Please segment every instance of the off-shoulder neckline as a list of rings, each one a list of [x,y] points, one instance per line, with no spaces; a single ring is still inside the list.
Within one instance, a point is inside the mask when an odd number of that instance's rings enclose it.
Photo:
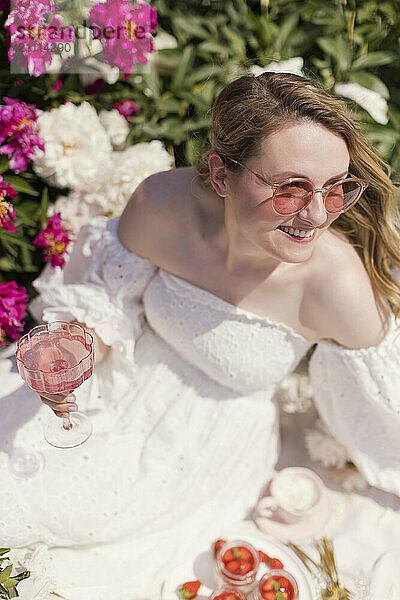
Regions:
[[[282,322],[274,321],[269,317],[265,315],[261,315],[248,310],[233,304],[225,299],[217,295],[212,292],[166,270],[159,267],[159,273],[164,280],[171,280],[176,282],[180,285],[198,291],[206,299],[208,304],[220,305],[239,315],[245,316],[250,320],[257,320],[262,321],[272,326],[284,329],[292,335],[312,345],[320,342],[317,341],[311,341],[295,331],[292,327]]]
[[[117,234],[117,227],[119,216],[114,219],[109,219],[108,225],[111,225],[110,221],[113,221],[114,227],[114,234],[120,246],[129,254],[133,254],[142,260],[153,264],[158,270],[160,276],[166,281],[174,281],[182,287],[189,289],[198,291],[209,304],[219,305],[224,307],[232,312],[246,317],[250,320],[257,320],[265,323],[273,327],[283,330],[306,343],[310,346],[315,344],[329,348],[336,352],[352,355],[365,355],[377,350],[379,351],[389,346],[389,342],[393,343],[395,332],[398,328],[400,337],[400,319],[396,319],[392,311],[390,314],[390,324],[386,335],[379,344],[372,346],[360,348],[348,348],[327,340],[323,339],[312,341],[306,338],[297,332],[290,326],[283,322],[274,321],[269,317],[265,315],[260,315],[231,303],[210,291],[195,284],[156,265],[149,259],[142,257],[126,248],[121,242]]]
[[[315,341],[311,341],[295,331],[292,327],[283,322],[274,321],[268,316],[258,314],[233,304],[212,292],[166,270],[158,267],[160,276],[166,281],[175,281],[180,285],[199,292],[208,303],[223,306],[232,312],[246,317],[250,320],[258,320],[271,326],[285,330],[294,337],[300,339],[310,345],[316,344],[325,346],[337,352],[358,355],[363,355],[386,347],[392,339],[396,326],[396,320],[392,311],[390,314],[390,324],[386,335],[378,345],[361,348],[350,348],[322,339]],[[400,322],[397,326],[400,327]]]

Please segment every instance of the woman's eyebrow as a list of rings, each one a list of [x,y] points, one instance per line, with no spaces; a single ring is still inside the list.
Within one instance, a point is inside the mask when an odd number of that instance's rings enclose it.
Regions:
[[[297,172],[288,171],[286,172],[282,172],[275,174],[271,175],[271,181],[278,181],[286,178],[293,177],[304,178],[309,180],[308,176],[303,174],[295,173]],[[349,174],[348,170],[332,177],[327,180],[324,185],[332,181],[340,179]]]

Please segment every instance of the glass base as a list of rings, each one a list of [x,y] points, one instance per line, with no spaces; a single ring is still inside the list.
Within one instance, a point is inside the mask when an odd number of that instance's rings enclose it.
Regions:
[[[72,426],[69,430],[63,427],[64,420],[60,417],[55,417],[49,420],[45,426],[44,431],[44,435],[47,442],[53,446],[59,448],[72,448],[82,444],[92,435],[92,425],[88,417],[83,414],[78,412],[70,413],[70,419]]]
[[[44,456],[39,452],[28,452],[21,448],[16,448],[9,457],[9,470],[15,478],[22,479],[30,479],[35,477],[43,470],[45,462]]]

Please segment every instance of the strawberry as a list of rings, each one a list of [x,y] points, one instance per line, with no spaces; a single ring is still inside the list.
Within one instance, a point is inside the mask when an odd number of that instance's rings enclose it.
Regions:
[[[241,564],[239,560],[232,560],[226,563],[225,564],[225,568],[230,572],[236,574],[240,574],[240,564]]]
[[[254,564],[253,561],[241,561],[240,564],[239,570],[240,574],[244,575],[245,574],[252,570],[254,568]]]
[[[283,563],[278,559],[276,558],[272,558],[270,561],[269,567],[272,569],[283,569],[284,567]]]
[[[265,553],[261,550],[258,550],[259,559],[261,563],[269,563],[271,560],[271,558]]]
[[[223,545],[225,542],[226,544],[226,540],[222,539],[218,539],[214,542],[213,549],[214,558],[216,558],[219,550]]]
[[[239,558],[240,560],[247,561],[253,561],[253,557],[252,553],[246,548],[244,547],[240,547],[238,548],[234,548],[234,551],[236,555],[236,558]]]
[[[230,548],[223,554],[222,559],[224,563],[226,563],[235,560],[236,558],[233,548]]]
[[[263,592],[265,592],[269,591],[274,590],[274,585],[273,587],[274,581],[271,579],[266,579],[268,580],[264,582],[263,587]]]
[[[195,581],[185,582],[179,590],[179,593],[181,597],[185,600],[190,600],[196,597],[199,589],[201,585],[201,581],[197,580]]]
[[[273,591],[267,591],[262,593],[264,600],[275,600],[275,591],[271,590]]]

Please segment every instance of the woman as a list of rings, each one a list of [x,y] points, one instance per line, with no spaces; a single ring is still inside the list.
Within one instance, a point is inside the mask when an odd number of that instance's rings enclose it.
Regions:
[[[310,374],[320,415],[371,484],[400,495],[399,378],[400,339],[394,337],[400,309],[400,287],[389,268],[400,266],[399,226],[395,190],[382,164],[347,114],[345,105],[310,81],[294,75],[266,73],[258,77],[244,76],[228,85],[214,102],[210,142],[196,165],[150,176],[137,188],[120,219],[97,218],[82,228],[64,272],[45,270],[35,283],[40,294],[32,305],[36,318],[77,320],[93,330],[98,339],[96,374],[69,399],[46,395],[41,399],[59,415],[78,406],[93,420],[95,433],[85,445],[72,451],[54,451],[41,440],[40,420],[45,416],[32,399],[30,409],[35,412],[17,432],[6,411],[2,435],[32,440],[32,446],[46,454],[46,467],[36,483],[10,483],[12,502],[21,508],[10,512],[2,533],[9,545],[44,542],[53,549],[60,592],[71,598],[101,598],[112,590],[103,579],[110,553],[117,557],[112,575],[120,598],[155,598],[166,572],[189,552],[193,539],[215,539],[222,524],[245,518],[271,474],[279,454],[277,411],[274,395],[282,379],[291,372],[314,343],[318,344],[310,361]],[[21,526],[21,514],[32,519],[29,531]],[[98,588],[83,587],[88,580],[97,581]]]

